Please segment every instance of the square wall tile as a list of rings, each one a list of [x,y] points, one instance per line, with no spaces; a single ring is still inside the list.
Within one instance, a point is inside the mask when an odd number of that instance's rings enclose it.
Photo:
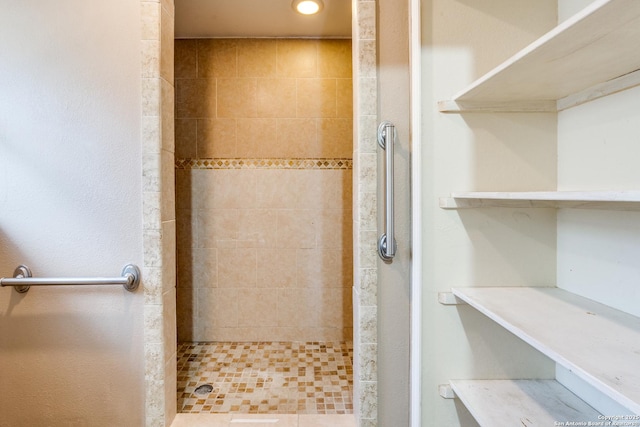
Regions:
[[[353,150],[353,125],[351,119],[343,118],[324,118],[319,120],[317,138],[321,157],[330,158],[351,158]]]
[[[350,288],[350,265],[343,265],[345,260],[348,262],[348,258],[343,256],[343,252],[332,249],[297,249],[297,269],[296,271],[297,283],[299,287],[320,289],[324,292],[329,288],[339,288],[346,287]]]
[[[277,232],[276,228],[277,220],[277,213],[275,210],[255,209],[248,209],[242,211],[237,219],[239,223],[238,240],[238,246],[245,248],[256,248],[275,247],[277,242]]]
[[[278,289],[278,325],[281,326],[314,327],[318,324],[318,304],[321,294],[317,289]]]
[[[316,219],[315,212],[310,210],[279,210],[277,222],[277,248],[314,248],[316,244],[315,229],[315,223]]]
[[[312,79],[297,79],[297,94],[296,113],[297,117],[316,117],[321,118],[336,117],[337,113],[337,88],[336,79],[325,79],[316,78]]]
[[[359,1],[357,9],[357,23],[358,39],[363,40],[376,40],[376,1]]]
[[[257,117],[257,80],[254,78],[217,78],[217,117],[244,118]]]
[[[318,129],[316,121],[312,118],[295,118],[293,119],[278,119],[277,124],[277,138],[269,150],[273,157],[297,158],[308,157],[319,157],[318,144]]]
[[[196,249],[193,249],[191,270],[192,272],[192,280],[191,287],[198,288],[205,288],[216,287],[218,283],[218,249],[200,248]]]
[[[176,284],[176,266],[177,262],[176,251],[176,221],[174,220],[162,222],[162,273],[163,291],[167,292],[175,290]]]
[[[257,249],[257,286],[260,288],[291,288],[297,286],[296,281],[297,264],[296,257],[297,249],[283,249],[281,248],[274,251],[273,249]]]
[[[319,151],[317,141],[317,123],[315,119],[311,118],[292,118],[288,119],[277,119],[277,138],[274,145],[272,146],[271,151],[275,156],[288,158],[318,157]]]
[[[318,323],[320,327],[329,328],[334,328],[342,331],[342,328],[352,325],[352,304],[351,289],[347,288],[327,288],[322,290],[321,298],[319,302],[318,317]]]
[[[237,142],[236,127],[236,119],[201,119],[197,121],[197,134],[196,141],[198,158],[231,158],[236,157],[236,146]]]
[[[160,75],[169,83],[173,84],[174,78],[174,18],[164,7],[161,12],[161,35],[160,39],[161,45],[160,70]]]
[[[227,77],[237,77],[237,48],[238,40],[234,39],[197,39],[197,77],[202,78]]]
[[[190,288],[178,288],[176,291],[176,319],[178,335],[178,341],[190,341],[194,340],[195,323],[196,319],[198,295],[196,289]]]
[[[256,171],[249,169],[216,169],[214,170],[203,170],[193,171],[192,177],[194,206],[198,208],[206,208],[227,209],[242,208],[247,209],[256,207]]]
[[[351,40],[322,40],[318,45],[318,77],[345,78],[352,78]]]
[[[216,340],[209,333],[215,330],[215,328],[238,327],[238,289],[222,289],[202,288],[197,290],[198,300],[197,311],[195,319],[196,328],[195,333],[199,340],[205,341]]]
[[[337,103],[337,117],[344,118],[352,120],[353,114],[353,82],[351,78],[347,79],[336,79]]]
[[[142,20],[141,37],[142,40],[160,40],[161,18],[160,19],[161,9],[161,4],[154,2],[143,2],[141,4],[141,16]]]
[[[279,39],[277,42],[277,76],[280,77],[306,78],[317,77],[317,51],[318,41],[287,39]]]
[[[244,39],[238,40],[237,47],[237,57],[238,77],[259,77],[263,78],[276,76],[276,47],[277,41],[274,39]]]
[[[176,82],[176,118],[216,118],[216,84],[215,80],[203,79],[178,79]]]
[[[197,51],[197,41],[193,39],[175,39],[174,44],[175,78],[178,79],[193,79],[197,77],[196,59]]]
[[[218,250],[218,286],[221,288],[242,288],[255,287],[257,280],[257,256],[256,249],[250,248],[227,248]]]
[[[159,77],[160,63],[160,42],[156,40],[141,40],[142,72],[142,78],[154,78]]]
[[[174,155],[172,152],[166,150],[162,150],[161,155],[161,215],[162,221],[168,221],[175,220],[175,178]]]
[[[203,209],[196,212],[197,232],[197,246],[201,248],[226,248],[235,247],[238,237],[239,230],[237,219],[239,211],[235,209]]]
[[[176,342],[175,337],[177,336],[176,325],[176,289],[173,288],[163,294],[163,335],[164,333],[163,341],[165,358],[165,362],[176,353]]]
[[[294,118],[296,114],[296,80],[292,78],[266,78],[257,80],[257,113],[258,117],[269,117]]]
[[[175,119],[175,154],[176,158],[196,158],[197,154],[196,145],[197,119]]]
[[[317,246],[323,248],[341,249],[350,253],[353,241],[353,222],[351,209],[323,209],[319,212],[318,221],[316,228],[317,234]]]
[[[274,152],[273,148],[277,133],[277,124],[276,119],[268,118],[239,118],[237,121],[237,137],[236,154],[238,158],[266,158],[279,157]]]
[[[274,327],[278,325],[278,289],[259,288],[261,289],[246,289],[239,293],[238,310],[238,327],[265,327],[272,326]]]

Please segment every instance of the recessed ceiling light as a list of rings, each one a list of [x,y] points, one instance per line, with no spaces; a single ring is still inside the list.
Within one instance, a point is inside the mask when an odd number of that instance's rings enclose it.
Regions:
[[[302,14],[306,15],[310,15],[315,14],[321,11],[323,7],[323,3],[322,0],[294,0],[292,4],[293,9]]]

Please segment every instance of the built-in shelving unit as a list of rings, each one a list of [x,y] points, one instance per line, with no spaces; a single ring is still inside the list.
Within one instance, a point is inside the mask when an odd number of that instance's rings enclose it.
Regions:
[[[456,192],[445,198],[440,198],[439,204],[442,209],[459,209],[493,207],[529,208],[573,208],[596,209],[625,210],[640,210],[640,191],[546,191],[542,192]]]
[[[560,423],[571,421],[598,422],[599,413],[560,384],[553,380],[483,380],[471,381],[462,380],[449,382],[453,391],[482,427],[544,426],[553,426],[555,422]]]
[[[557,112],[640,85],[640,0],[596,0],[457,94],[452,99],[438,103],[439,111],[445,113],[490,112]],[[558,288],[523,287],[453,288],[451,294],[440,293],[440,303],[448,305],[467,303],[566,369],[569,373],[591,386],[600,398],[589,401],[598,408],[609,408],[601,400],[610,400],[631,413],[640,414],[640,318]],[[451,381],[442,397],[459,397],[481,426],[550,425],[564,421],[598,421],[598,412],[555,380],[463,380]],[[456,192],[438,200],[441,209],[459,209],[505,207],[510,208],[575,208],[640,211],[640,191],[525,191],[521,192]],[[579,396],[590,399],[582,386],[568,385]]]
[[[628,314],[599,303],[556,288],[506,287],[451,289],[454,295],[484,314],[553,360],[571,371],[601,392],[635,413],[640,414],[640,373],[638,366],[640,351],[640,318]]]
[[[439,102],[439,111],[451,113],[493,111],[559,111],[609,94],[640,85],[640,57],[637,53],[640,45],[640,2],[636,0],[598,0],[534,42],[456,95],[451,100]]]

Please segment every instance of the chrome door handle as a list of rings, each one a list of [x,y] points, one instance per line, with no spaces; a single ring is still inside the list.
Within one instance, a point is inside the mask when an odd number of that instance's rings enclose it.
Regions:
[[[378,126],[377,138],[378,144],[385,152],[385,170],[384,174],[385,202],[385,229],[378,241],[378,254],[382,260],[389,262],[393,259],[396,253],[397,247],[394,235],[394,146],[396,134],[395,127],[390,121],[384,121]]]

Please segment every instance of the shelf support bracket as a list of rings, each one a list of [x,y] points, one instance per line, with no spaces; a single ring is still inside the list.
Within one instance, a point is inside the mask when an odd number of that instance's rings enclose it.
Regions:
[[[438,302],[443,305],[466,305],[467,303],[457,297],[451,292],[442,292],[438,293]]]
[[[456,398],[455,393],[452,388],[450,384],[442,384],[438,385],[438,391],[440,396],[445,399],[454,399]]]

